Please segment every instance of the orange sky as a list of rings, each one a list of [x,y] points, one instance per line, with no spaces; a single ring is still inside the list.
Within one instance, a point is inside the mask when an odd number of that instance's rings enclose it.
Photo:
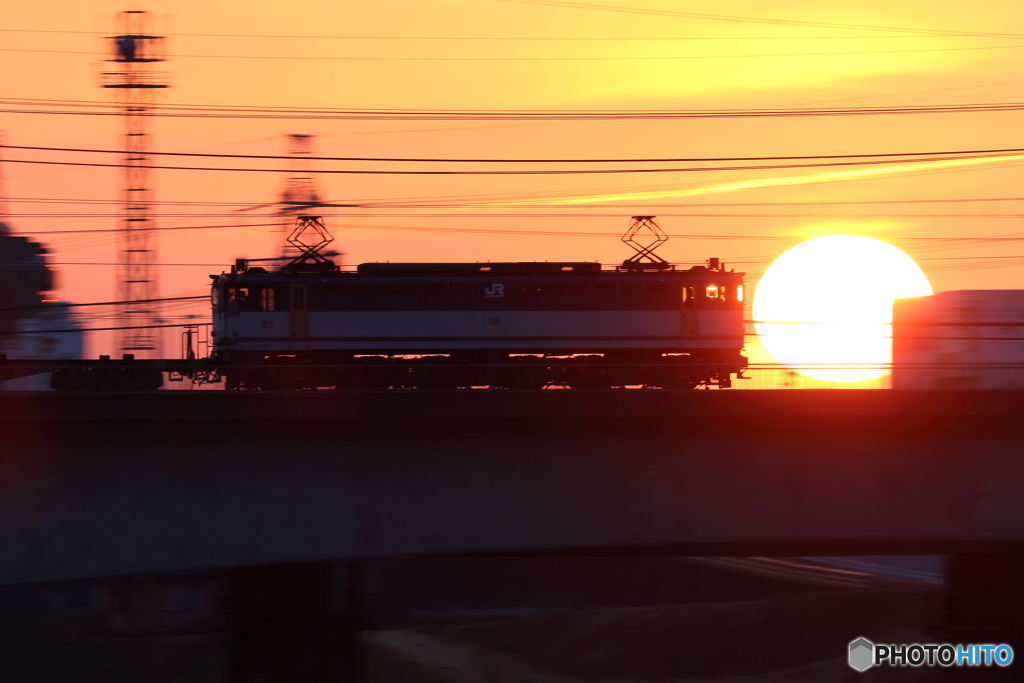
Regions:
[[[868,1],[847,5],[806,1],[685,3],[662,0],[603,0],[597,3],[499,0],[224,2],[168,0],[140,4],[153,12],[168,43],[173,86],[164,103],[360,108],[521,109],[724,109],[875,106],[1009,102],[1021,101],[1024,38],[945,35],[941,32],[1024,33],[1024,4],[1006,1],[959,3]],[[699,262],[713,255],[739,264],[756,278],[768,261],[804,237],[840,232],[888,238],[920,261],[936,290],[1019,287],[1019,263],[948,259],[1024,254],[1024,243],[937,243],[907,238],[1024,234],[1018,218],[993,216],[1024,214],[1023,201],[883,205],[662,208],[665,203],[817,202],[1022,197],[1020,160],[1009,162],[806,179],[835,169],[583,176],[324,176],[322,195],[337,202],[479,195],[500,200],[490,209],[407,210],[355,210],[360,216],[327,215],[346,263],[379,260],[621,260],[628,255],[618,239],[632,213],[657,214],[668,233],[710,236],[669,241],[661,253],[669,260]],[[870,153],[1024,147],[1022,112],[969,114],[573,122],[315,121],[159,119],[153,146],[160,151],[282,154],[285,133],[314,133],[322,156],[557,158],[715,157]],[[97,86],[105,34],[113,28],[113,13],[130,5],[98,0],[5,0],[0,9],[0,97],[103,101],[107,95]],[[57,263],[111,263],[115,257],[113,235],[62,236],[52,231],[116,228],[111,206],[17,202],[9,204],[14,228],[48,244]],[[156,178],[158,200],[264,205],[275,200],[284,179],[278,174],[163,171]],[[275,255],[277,233],[261,228],[165,232],[160,236],[160,263],[228,265],[233,258]],[[121,142],[115,117],[0,114],[8,144],[115,149]],[[10,165],[5,169],[8,196],[18,199],[115,199],[119,180],[112,169]],[[114,268],[107,265],[62,265],[59,297],[77,302],[114,299]],[[263,223],[267,211],[209,216],[209,207],[161,206],[161,226]],[[204,293],[213,267],[167,265],[159,269],[163,296]],[[429,227],[610,233],[605,237],[412,231],[380,228]],[[113,158],[9,150],[6,157],[111,162]],[[788,20],[778,23],[686,17],[678,13],[712,11],[717,15]],[[687,217],[666,214],[693,213],[820,214],[815,216]],[[546,208],[524,209],[508,204],[509,195],[534,206],[541,197],[563,197]],[[605,197],[594,209],[572,203],[580,195]],[[199,306],[171,310],[167,315],[208,314]],[[844,28],[852,25],[910,29],[915,32]],[[110,352],[100,337],[89,352]],[[742,235],[785,239],[734,239]]]

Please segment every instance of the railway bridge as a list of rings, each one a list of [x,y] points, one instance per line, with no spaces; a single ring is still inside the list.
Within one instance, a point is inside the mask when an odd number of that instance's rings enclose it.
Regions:
[[[540,391],[227,393],[198,391],[107,395],[17,392],[0,395],[0,418],[4,435],[0,469],[0,582],[9,583],[227,566],[405,554],[615,552],[739,555],[1006,552],[1024,548],[1024,391],[584,391]]]
[[[318,562],[404,555],[810,555],[943,554],[953,556],[950,595],[971,607],[977,624],[1024,636],[1024,594],[1016,582],[1024,554],[1024,391],[805,390],[801,391],[474,391],[299,392],[7,393],[0,396],[0,583],[11,584],[215,568],[314,565]]]

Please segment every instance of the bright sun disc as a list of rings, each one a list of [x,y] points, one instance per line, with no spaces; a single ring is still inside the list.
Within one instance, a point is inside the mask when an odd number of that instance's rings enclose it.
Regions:
[[[892,305],[894,299],[930,295],[932,290],[926,276],[911,258],[897,247],[872,238],[848,235],[816,237],[783,253],[768,267],[756,288],[753,305],[755,328],[763,344],[777,361],[816,379],[841,382],[865,381],[885,376],[891,363]],[[809,368],[801,366],[842,365],[865,365],[867,367]]]

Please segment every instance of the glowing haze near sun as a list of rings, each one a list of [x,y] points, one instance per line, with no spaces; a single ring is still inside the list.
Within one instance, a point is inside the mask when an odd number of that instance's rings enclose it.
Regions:
[[[768,267],[756,288],[753,305],[755,328],[763,344],[775,360],[815,379],[842,382],[866,381],[884,376],[891,362],[892,304],[894,299],[933,294],[925,275],[911,257],[893,245],[866,236],[836,235],[815,238],[800,244],[782,254]],[[867,367],[800,367],[808,365],[848,365]]]

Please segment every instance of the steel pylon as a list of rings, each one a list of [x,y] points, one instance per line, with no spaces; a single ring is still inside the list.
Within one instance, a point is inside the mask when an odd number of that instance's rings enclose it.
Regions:
[[[117,299],[123,303],[118,305],[116,340],[121,352],[159,357],[161,335],[155,325],[158,309],[155,301],[159,294],[156,265],[156,236],[152,213],[151,106],[159,92],[168,87],[166,74],[153,70],[153,65],[164,61],[163,38],[148,32],[148,12],[127,11],[117,14],[118,35],[109,36],[111,70],[104,72],[102,86],[114,92],[120,105],[123,136],[121,172],[121,225],[117,235]]]

